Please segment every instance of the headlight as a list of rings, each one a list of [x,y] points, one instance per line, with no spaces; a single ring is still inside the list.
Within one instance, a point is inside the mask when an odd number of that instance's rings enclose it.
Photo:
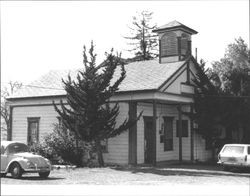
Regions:
[[[50,161],[46,158],[44,158],[44,159],[48,165],[51,165]]]
[[[28,160],[27,162],[27,166],[30,168],[35,168],[34,162],[33,164],[32,162]]]

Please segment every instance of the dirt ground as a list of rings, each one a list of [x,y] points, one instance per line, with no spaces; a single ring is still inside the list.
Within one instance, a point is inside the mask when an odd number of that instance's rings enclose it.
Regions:
[[[195,186],[206,187],[209,191],[209,187],[222,187],[223,192],[228,191],[231,193],[230,188],[234,187],[234,191],[239,189],[239,195],[249,195],[250,177],[250,172],[226,172],[221,170],[223,169],[217,166],[201,165],[167,165],[169,166],[148,167],[144,166],[136,167],[118,167],[96,168],[79,168],[66,170],[66,169],[53,170],[48,179],[40,179],[37,174],[24,174],[21,179],[12,179],[9,174],[5,177],[1,179],[1,185],[66,185],[129,185],[144,185],[153,186],[158,185],[163,186],[174,187],[188,187]]]

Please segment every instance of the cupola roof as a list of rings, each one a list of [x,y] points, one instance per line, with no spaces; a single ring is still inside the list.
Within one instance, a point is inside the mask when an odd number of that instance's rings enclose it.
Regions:
[[[190,28],[175,20],[173,21],[168,23],[164,25],[157,28],[158,29],[153,30],[153,32],[160,32],[174,30],[182,30],[190,34],[197,34],[198,32]]]

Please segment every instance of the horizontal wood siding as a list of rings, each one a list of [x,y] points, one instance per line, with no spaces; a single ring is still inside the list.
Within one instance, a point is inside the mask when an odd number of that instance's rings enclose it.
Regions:
[[[12,140],[16,140],[21,141],[27,143],[27,131],[28,127],[27,118],[32,117],[40,117],[39,128],[39,140],[41,141],[44,136],[49,133],[53,130],[53,124],[58,122],[57,118],[58,114],[57,113],[52,105],[48,106],[31,106],[13,107],[13,127]],[[128,131],[116,137],[108,140],[108,153],[104,153],[104,158],[107,163],[111,163],[128,164]],[[120,103],[120,113],[117,119],[117,127],[128,117],[128,103]],[[44,103],[51,103],[52,100],[45,100]]]
[[[179,146],[178,139],[176,136],[176,120],[178,120],[178,112],[175,106],[157,104],[157,124],[156,122],[157,132],[156,136],[157,138],[157,161],[174,160],[179,160],[178,148]],[[39,139],[41,140],[43,136],[52,131],[53,129],[53,124],[58,122],[57,117],[58,115],[54,109],[53,105],[43,106],[36,106],[14,107],[13,110],[13,127],[12,140],[16,140],[20,141],[27,142],[27,117],[40,117],[39,132]],[[114,138],[108,140],[108,153],[104,153],[104,158],[105,162],[109,163],[128,164],[128,132],[124,132],[124,133]],[[164,151],[164,143],[160,143],[160,136],[159,131],[161,127],[163,120],[163,116],[174,116],[173,129],[173,151]],[[211,156],[211,151],[205,149],[205,140],[201,138],[202,137],[194,133],[194,159],[203,161],[208,160]],[[144,123],[142,117],[137,124],[137,159],[138,163],[144,163]],[[189,133],[187,138],[183,138],[183,160],[190,160],[190,121],[188,121],[189,125]],[[120,113],[117,119],[117,127],[128,117],[128,103],[120,103]],[[152,104],[138,103],[137,115],[143,110],[143,116],[153,116],[153,111]],[[183,114],[183,121],[189,118]],[[52,100],[45,100],[46,103],[51,103]],[[188,111],[188,107],[183,108]]]
[[[205,139],[203,139],[201,135],[196,133],[195,131],[194,134],[194,160],[197,161],[208,161],[210,158],[211,160],[212,154],[211,150],[206,150],[205,145]]]
[[[104,159],[105,163],[111,163],[124,164],[128,164],[128,130],[120,135],[114,138],[109,139],[108,142],[108,153],[104,153]],[[120,112],[117,118],[117,120],[116,125],[119,126],[122,124],[125,119],[128,119],[128,103],[121,103],[119,104],[120,110]]]
[[[181,94],[181,84],[182,82],[186,82],[187,76],[186,70],[182,73],[181,74],[169,87],[168,87],[165,92],[180,94]]]
[[[21,141],[26,143],[27,141],[27,131],[28,127],[27,118],[38,117],[40,117],[39,126],[39,140],[41,141],[44,135],[45,137],[46,133],[50,133],[53,129],[53,123],[57,123],[57,118],[55,118],[59,115],[55,111],[53,106],[43,106],[39,107],[35,106],[30,106],[28,107],[14,107],[13,109],[12,134],[12,140],[14,140]]]

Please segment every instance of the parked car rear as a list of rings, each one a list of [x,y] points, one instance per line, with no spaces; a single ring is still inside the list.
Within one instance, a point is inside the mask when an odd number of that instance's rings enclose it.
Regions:
[[[225,170],[228,170],[232,168],[250,168],[250,144],[225,144],[218,155],[218,164],[223,165]]]

